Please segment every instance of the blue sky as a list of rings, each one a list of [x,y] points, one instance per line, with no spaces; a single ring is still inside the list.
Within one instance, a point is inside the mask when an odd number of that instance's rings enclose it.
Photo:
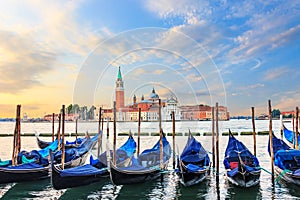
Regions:
[[[134,93],[139,98],[143,95],[147,98],[153,87],[162,98],[176,96],[181,104],[204,104],[213,105],[217,102],[228,107],[231,115],[250,115],[251,107],[256,107],[256,114],[267,113],[267,101],[271,98],[273,107],[285,111],[294,109],[299,105],[300,93],[299,79],[300,75],[300,1],[294,1],[174,1],[170,0],[156,1],[91,1],[15,1],[0,2],[0,77],[0,117],[14,116],[16,104],[22,104],[22,111],[33,117],[58,111],[62,104],[74,103],[110,107],[114,98],[114,89],[118,66],[121,66],[125,85],[126,103],[130,103]]]

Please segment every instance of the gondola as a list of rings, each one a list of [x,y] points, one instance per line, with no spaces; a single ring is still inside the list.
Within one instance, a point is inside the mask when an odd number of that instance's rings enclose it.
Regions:
[[[125,167],[119,167],[115,166],[111,160],[110,167],[110,176],[111,180],[114,185],[124,185],[141,183],[153,180],[161,176],[161,170],[166,169],[171,155],[171,147],[164,134],[162,138],[163,148],[163,162],[160,166],[160,140],[150,149],[145,150],[137,157],[132,157],[131,164]]]
[[[107,165],[107,153],[106,151],[99,156],[100,160],[96,159],[94,160],[92,156],[90,158],[90,163],[85,165],[67,169],[63,170],[62,171],[61,166],[57,165],[51,164],[52,169],[51,174],[51,181],[53,188],[57,190],[62,189],[80,186],[87,185],[92,183],[97,182],[104,178],[109,176]],[[117,154],[117,167],[123,166],[127,166],[131,159],[131,157],[134,153],[136,149],[136,143],[131,134],[126,142],[126,143],[121,146],[117,151],[116,156]],[[52,153],[51,155],[51,161],[53,158]],[[111,155],[112,157],[112,150]]]
[[[272,142],[273,142],[274,162],[275,168],[274,166],[275,172],[276,174],[281,177],[284,181],[300,186],[300,150],[296,150],[291,148],[282,140],[273,135]],[[270,156],[270,142],[268,145],[268,150]]]
[[[181,184],[185,186],[189,186],[194,185],[206,179],[209,170],[210,164],[210,160],[208,154],[201,144],[201,143],[196,140],[190,132],[188,138],[188,139],[184,149],[181,154],[177,159],[177,165],[176,174],[179,176]]]
[[[70,141],[66,141],[65,148],[73,148],[80,145],[85,139],[86,138],[77,138],[77,140],[69,142]],[[36,135],[37,144],[40,149],[43,149],[50,145],[53,142],[44,141],[42,140]]]
[[[47,158],[46,151],[51,151],[51,149],[44,149],[37,151],[35,150],[27,154],[21,151],[22,154],[18,156],[18,165],[14,166],[10,164],[5,166],[0,166],[0,184],[7,183],[27,181],[32,181],[47,178],[49,177],[49,170],[50,168],[49,161]],[[84,164],[88,155],[89,150],[93,148],[97,142],[98,134],[91,138],[86,140],[79,146],[75,148],[66,149],[65,154],[65,162],[64,166],[67,168],[82,165]],[[62,151],[55,151],[54,156],[55,164],[61,164],[61,157]],[[45,155],[41,155],[41,151],[45,153]]]
[[[291,147],[295,145],[293,144],[296,144],[296,137],[294,132],[286,128],[284,124],[282,124],[283,128],[283,133],[285,138],[289,143],[289,144]],[[299,134],[298,138],[299,144],[300,142],[300,136]]]
[[[232,134],[229,129],[229,139],[225,153],[224,164],[226,170],[226,174],[229,182],[239,187],[246,188],[254,186],[258,184],[260,180],[261,169],[257,157],[252,154],[243,143],[237,140]]]

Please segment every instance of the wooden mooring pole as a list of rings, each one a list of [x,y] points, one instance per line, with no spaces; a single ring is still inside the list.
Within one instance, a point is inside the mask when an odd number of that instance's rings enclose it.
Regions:
[[[102,134],[101,123],[102,113],[102,109],[100,106],[99,110],[99,114],[98,125],[98,144],[97,155],[99,161],[100,159],[100,153],[102,146]]]
[[[56,113],[52,113],[52,143],[54,140],[54,135],[55,129],[54,131],[54,126],[55,118],[54,120],[55,114]]]
[[[255,118],[254,107],[251,108],[252,112],[252,120],[253,134],[254,148],[254,156],[256,156],[256,138],[255,123]]]
[[[163,134],[162,130],[161,121],[162,120],[161,117],[161,99],[159,99],[159,125],[160,141],[160,167],[162,171],[163,167],[163,143],[162,139],[163,135],[161,134]]]
[[[75,144],[77,145],[78,131],[78,119],[76,116],[75,123]]]
[[[281,140],[283,140],[283,117],[281,113],[280,115],[280,128]]]
[[[299,138],[298,128],[299,114],[299,109],[300,108],[296,107],[296,129],[295,133],[296,141],[296,149],[299,149],[299,141],[298,136]]]
[[[20,140],[20,136],[19,138],[20,132],[20,119],[21,105],[17,105],[16,116],[16,120],[14,134],[13,143],[12,160],[12,165],[14,166],[18,164],[17,161],[17,156],[19,152],[18,153],[19,148],[20,150],[19,145],[21,145],[21,142],[17,140]]]
[[[175,169],[175,165],[176,161],[175,156],[175,113],[176,112],[172,111],[172,132],[173,146],[173,169]]]
[[[62,156],[61,160],[62,168],[64,171],[65,156],[65,141],[64,143],[65,137],[65,105],[62,105]]]
[[[213,169],[215,169],[215,158],[216,160],[215,155],[215,118],[214,107],[212,107],[212,155],[213,165]]]
[[[219,182],[219,129],[218,120],[219,122],[218,117],[219,114],[218,111],[219,113],[218,108],[218,103],[216,103],[216,170],[217,174],[216,175],[216,180],[218,184]]]
[[[139,156],[140,152],[140,133],[141,119],[141,108],[139,108],[138,111],[138,145],[137,143],[138,147],[137,152],[137,156]]]
[[[60,135],[61,123],[61,113],[60,111],[58,118],[59,121],[57,134],[58,144],[58,150],[62,149],[61,148],[61,139]]]
[[[271,100],[268,100],[268,104],[269,118],[269,139],[271,158],[271,166],[272,180],[273,186],[275,181],[274,176],[274,158],[273,143],[273,139],[272,122],[272,115]]]
[[[293,113],[292,116],[292,122],[293,136],[292,143],[293,141],[293,147],[295,150],[295,142],[296,144],[295,139],[295,122],[294,124],[295,120],[295,117]]]
[[[116,101],[114,101],[113,104],[114,120],[113,121],[113,162],[115,166],[116,164],[116,134],[117,136],[116,131]]]

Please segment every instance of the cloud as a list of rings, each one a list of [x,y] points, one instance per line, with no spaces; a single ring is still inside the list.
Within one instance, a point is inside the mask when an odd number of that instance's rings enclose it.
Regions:
[[[52,69],[52,63],[56,60],[57,56],[56,52],[49,51],[38,44],[34,40],[34,39],[28,36],[22,36],[11,32],[5,31],[0,30],[1,55],[0,62],[0,91],[3,93],[17,93],[21,91],[41,84],[39,77],[44,73]]]
[[[76,19],[76,12],[81,3],[80,1],[71,1],[67,2],[55,1],[48,3],[36,1],[23,2],[15,1],[5,2],[0,3],[0,41],[1,45],[0,50],[1,82],[0,91],[4,93],[17,93],[36,86],[49,83],[44,82],[41,77],[45,77],[50,70],[60,70],[65,67],[67,72],[67,70],[76,70],[84,58],[89,52],[93,48],[101,41],[102,36],[111,33],[104,27],[97,32],[92,31],[88,24],[80,22]],[[72,64],[72,69],[68,68]]]
[[[198,23],[201,19],[210,15],[211,13],[208,2],[201,2],[189,0],[185,0],[177,1],[172,0],[154,1],[148,0],[145,5],[148,10],[157,14],[159,17],[170,20],[169,23],[173,23],[172,18],[181,18],[183,22],[189,24],[193,24]]]
[[[291,70],[289,68],[283,67],[278,67],[280,68],[277,68],[273,69],[275,68],[266,71],[265,73],[264,80],[273,80],[279,77],[287,74],[290,73]]]
[[[196,76],[195,74],[191,74],[187,76],[186,75],[186,80],[192,82],[197,82],[202,80],[202,77],[200,75]]]

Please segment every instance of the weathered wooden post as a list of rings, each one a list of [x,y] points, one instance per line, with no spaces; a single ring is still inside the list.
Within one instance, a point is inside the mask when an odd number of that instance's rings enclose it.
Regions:
[[[296,144],[295,137],[295,123],[294,125],[295,118],[293,113],[292,116],[292,125],[293,129],[292,127],[293,131],[293,140],[292,138],[293,145],[294,150],[295,148],[295,142]]]
[[[217,173],[216,178],[218,184],[219,182],[219,127],[218,123],[219,119],[217,118],[219,118],[218,103],[216,103],[216,160],[217,158],[216,165],[216,169]]]
[[[280,115],[280,128],[281,140],[283,140],[283,117],[281,113]]]
[[[159,99],[159,125],[160,141],[160,167],[162,171],[163,169],[163,140],[162,142],[163,134],[161,124],[161,99]]]
[[[21,105],[17,105],[17,118],[16,122],[17,130],[17,139],[18,137],[17,144],[17,150],[16,157],[17,157],[21,149],[21,116],[20,118],[21,112]]]
[[[215,169],[215,160],[216,162],[215,158],[216,160],[215,155],[215,118],[214,107],[212,107],[212,155],[213,165],[213,169]]]
[[[256,137],[255,124],[255,120],[254,107],[251,108],[252,112],[252,121],[253,133],[254,147],[254,156],[256,156]]]
[[[13,144],[12,159],[12,166],[17,165],[17,156],[19,152],[18,153],[19,147],[19,145],[21,145],[20,141],[17,140],[20,140],[20,136],[19,138],[20,132],[20,113],[21,105],[17,105],[16,116],[16,120],[14,132]]]
[[[140,133],[141,119],[141,108],[139,108],[138,111],[138,145],[137,154],[139,157],[140,151]]]
[[[114,117],[113,124],[113,162],[115,166],[116,164],[116,136],[117,138],[116,133],[116,101],[114,101],[113,106]]]
[[[296,107],[296,129],[295,133],[296,139],[296,149],[299,149],[299,142],[298,139],[299,141],[298,137],[299,133],[298,132],[298,128],[299,114],[299,109],[300,108]]]
[[[270,146],[271,160],[271,166],[272,178],[272,182],[274,186],[274,159],[273,143],[273,139],[272,122],[272,113],[271,104],[271,100],[268,100],[269,117],[269,142]]]
[[[176,135],[175,128],[175,113],[176,112],[172,111],[172,132],[173,146],[173,169],[175,169],[175,165],[176,161],[175,156],[175,133]]]
[[[62,169],[64,169],[65,157],[65,141],[64,143],[65,137],[65,105],[62,105],[62,157],[61,159]]]
[[[75,144],[77,145],[78,131],[78,119],[76,116],[75,123]]]
[[[61,113],[60,111],[58,118],[59,121],[57,134],[58,144],[58,150],[62,149],[61,148],[61,139],[60,135],[61,123]]]
[[[109,120],[107,116],[107,142],[108,144],[109,134]]]
[[[100,152],[102,145],[102,136],[101,123],[102,113],[102,109],[100,106],[99,110],[99,114],[98,125],[98,144],[97,155],[99,161],[100,159]]]
[[[52,143],[54,140],[54,135],[55,129],[54,131],[54,126],[55,118],[54,120],[55,114],[56,113],[52,113]]]

